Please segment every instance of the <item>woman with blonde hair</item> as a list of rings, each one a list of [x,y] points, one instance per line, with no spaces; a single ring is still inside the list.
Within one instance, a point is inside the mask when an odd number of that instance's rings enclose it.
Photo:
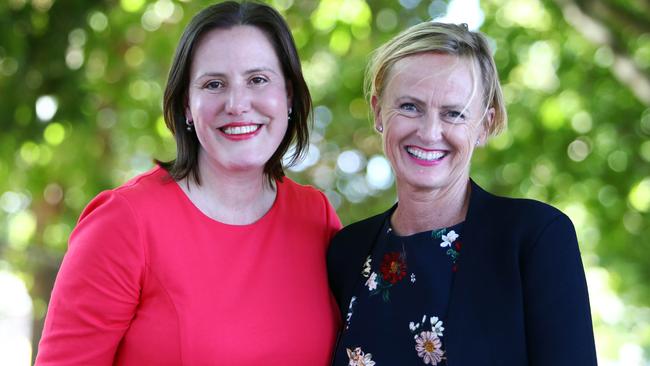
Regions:
[[[376,129],[382,137],[384,151],[396,175],[398,203],[385,212],[346,227],[335,236],[328,252],[329,279],[345,322],[335,353],[334,365],[437,365],[460,366],[493,365],[596,365],[596,359],[587,288],[574,228],[568,217],[553,207],[533,200],[499,197],[486,192],[470,178],[470,162],[474,149],[483,145],[506,126],[506,113],[496,68],[485,36],[460,25],[426,22],[411,27],[379,48],[372,59],[366,81]]]

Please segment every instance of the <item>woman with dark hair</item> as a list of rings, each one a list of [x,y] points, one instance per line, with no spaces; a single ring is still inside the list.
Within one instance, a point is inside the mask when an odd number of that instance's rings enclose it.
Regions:
[[[335,236],[328,251],[328,266],[331,286],[346,321],[335,354],[335,366],[430,365],[466,366],[485,365],[520,366],[531,365],[596,366],[596,357],[586,282],[574,229],[568,217],[552,206],[533,200],[499,197],[486,192],[470,178],[470,163],[474,149],[485,145],[489,138],[505,128],[507,117],[496,67],[486,37],[461,25],[426,22],[411,27],[387,42],[376,51],[368,69],[366,85],[376,130],[382,137],[384,151],[395,173],[398,203],[385,212],[346,227]]]
[[[326,280],[325,253],[329,240],[341,225],[325,195],[310,187],[300,186],[284,176],[282,161],[290,146],[295,143],[294,162],[308,145],[308,118],[312,105],[291,33],[282,17],[273,9],[263,4],[226,2],[206,8],[195,16],[184,31],[173,60],[164,97],[164,117],[177,142],[177,158],[139,176],[120,187],[100,193],[84,210],[72,235],[53,290],[36,364],[41,365],[217,365],[301,364],[325,365],[329,362],[339,320]]]

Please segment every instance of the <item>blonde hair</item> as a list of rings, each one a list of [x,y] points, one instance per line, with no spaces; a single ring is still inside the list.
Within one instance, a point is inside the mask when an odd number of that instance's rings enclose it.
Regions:
[[[496,135],[507,126],[507,114],[496,67],[486,38],[482,33],[469,31],[465,24],[461,25],[433,22],[423,22],[405,30],[374,51],[366,71],[365,86],[366,96],[369,100],[375,95],[380,101],[386,85],[386,77],[396,62],[409,56],[429,52],[448,54],[467,58],[479,66],[483,93],[483,102],[486,109],[494,108],[495,113],[492,122],[488,127],[489,135]]]

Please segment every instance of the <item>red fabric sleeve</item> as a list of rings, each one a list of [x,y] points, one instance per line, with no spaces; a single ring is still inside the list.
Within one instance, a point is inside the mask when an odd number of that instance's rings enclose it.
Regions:
[[[327,226],[327,240],[328,244],[333,237],[342,227],[340,220],[334,208],[329,201],[326,196],[326,195],[319,191],[325,203],[326,210]]]
[[[138,218],[126,200],[116,192],[108,191],[99,195],[87,206],[70,238],[69,247],[58,274],[52,294],[35,364],[40,366],[51,365],[112,365],[116,350],[123,335],[129,326],[138,304],[145,270],[145,254],[138,228]]]

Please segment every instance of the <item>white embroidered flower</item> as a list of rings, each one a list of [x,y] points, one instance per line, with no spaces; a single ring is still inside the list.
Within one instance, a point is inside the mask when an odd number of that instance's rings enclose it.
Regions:
[[[348,366],[374,366],[375,362],[372,359],[372,354],[370,353],[365,354],[358,346],[353,350],[347,348],[347,353],[349,360]]]
[[[378,285],[377,278],[377,274],[376,272],[372,272],[372,273],[368,279],[365,283],[365,286],[367,286],[370,292],[371,291],[376,290]]]
[[[414,283],[416,282],[416,277],[414,273],[412,273],[410,277],[411,282]]]
[[[353,306],[356,300],[356,296],[352,296],[351,300],[350,301],[348,310],[349,310],[346,317],[346,329],[350,328],[349,327],[349,325],[353,312]]]
[[[441,362],[444,357],[444,352],[442,349],[442,343],[435,332],[424,331],[415,337],[416,346],[415,347],[419,357],[422,358],[425,364],[430,364],[434,366]]]
[[[442,337],[443,336],[443,332],[445,328],[443,326],[443,321],[439,320],[438,317],[432,317],[430,318],[431,328],[432,332],[435,332],[438,337]]]
[[[362,271],[362,275],[367,278],[370,274],[371,268],[371,263],[372,259],[370,255],[368,255],[364,264],[363,270]]]
[[[438,337],[442,337],[445,329],[443,325],[443,321],[436,316],[432,316],[428,319],[431,326],[431,332],[435,333]],[[427,317],[425,313],[420,323],[410,322],[409,325],[409,330],[415,335],[414,339],[418,337],[417,332],[420,328],[426,326],[427,321]]]
[[[439,245],[442,247],[448,247],[460,236],[453,230],[452,229],[449,233],[445,234],[442,235],[442,238],[443,242]]]
[[[410,322],[409,325],[409,329],[413,332],[414,332],[418,329],[415,327],[415,323],[414,322]]]

